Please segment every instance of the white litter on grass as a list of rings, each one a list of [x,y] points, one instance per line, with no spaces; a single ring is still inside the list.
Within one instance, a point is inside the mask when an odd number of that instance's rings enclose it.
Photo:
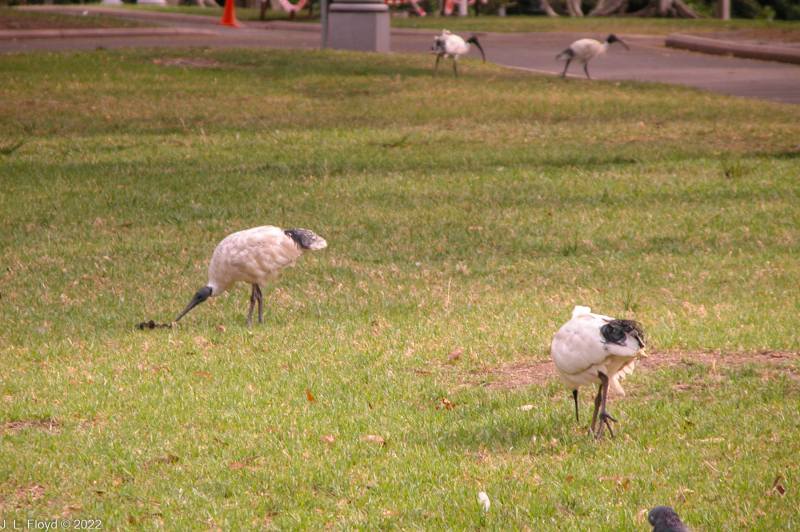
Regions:
[[[530,404],[526,405],[525,405],[518,407],[518,408],[523,411],[527,411],[532,410],[534,405]]]

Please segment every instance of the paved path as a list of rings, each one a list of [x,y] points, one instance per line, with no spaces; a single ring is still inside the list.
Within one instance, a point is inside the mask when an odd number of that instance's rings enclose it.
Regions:
[[[595,79],[654,81],[683,85],[719,93],[800,105],[800,65],[709,55],[667,48],[662,37],[627,35],[622,37],[630,46],[629,52],[614,44],[607,55],[590,62],[589,71]],[[321,45],[318,26],[307,24],[249,22],[241,29],[218,26],[211,20],[185,16],[177,17],[159,13],[158,23],[174,27],[197,30],[197,34],[128,37],[112,36],[75,37],[67,39],[0,40],[0,52],[36,50],[57,50],[165,46],[317,48]],[[554,34],[542,33],[502,34],[479,34],[488,60],[499,64],[543,73],[558,74],[563,70],[563,64],[555,61],[555,56],[577,38],[588,36],[598,38],[605,37],[600,35]],[[392,30],[391,51],[399,53],[427,53],[437,32],[421,30]],[[573,63],[569,69],[578,79],[583,77],[582,66]]]

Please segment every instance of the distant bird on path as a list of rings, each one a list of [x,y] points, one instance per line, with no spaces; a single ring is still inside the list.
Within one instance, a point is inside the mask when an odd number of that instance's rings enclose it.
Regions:
[[[613,438],[614,434],[609,421],[618,421],[606,412],[606,403],[609,386],[618,394],[624,395],[624,391],[618,381],[626,375],[632,373],[638,358],[645,356],[644,334],[640,324],[631,320],[620,320],[592,313],[589,307],[576,306],[572,313],[572,318],[558,330],[551,344],[551,355],[562,381],[568,389],[572,391],[575,404],[576,421],[579,421],[578,406],[578,388],[592,384],[599,384],[590,431],[595,432],[595,423],[599,416],[599,428],[595,435],[599,439],[606,425]]]
[[[434,72],[435,77],[437,74],[439,61],[444,56],[449,56],[453,58],[453,66],[456,78],[458,76],[457,67],[457,61],[459,56],[467,54],[471,48],[470,44],[475,44],[480,51],[485,63],[485,54],[475,35],[472,36],[465,41],[463,38],[444,29],[442,34],[434,38],[434,44],[430,51],[437,56]]]
[[[193,308],[210,297],[219,295],[227,290],[235,283],[241,281],[252,285],[251,302],[246,325],[250,325],[255,304],[258,301],[259,323],[263,323],[261,285],[274,278],[285,268],[294,266],[296,259],[308,251],[325,249],[327,241],[310,230],[296,228],[285,230],[272,226],[262,226],[231,234],[221,241],[215,249],[208,267],[208,284],[197,292],[189,304],[175,320],[177,322]]]
[[[660,505],[653,508],[648,515],[648,521],[654,527],[652,532],[691,532],[689,528],[682,522],[677,514],[670,506]]]
[[[629,51],[629,46],[619,39],[614,34],[610,34],[603,44],[593,39],[581,39],[572,43],[569,47],[557,56],[556,60],[561,61],[566,60],[566,65],[561,77],[565,77],[570,62],[574,59],[582,63],[586,74],[587,78],[592,79],[588,72],[588,62],[595,57],[605,54],[610,44],[614,42],[618,42],[624,46]]]

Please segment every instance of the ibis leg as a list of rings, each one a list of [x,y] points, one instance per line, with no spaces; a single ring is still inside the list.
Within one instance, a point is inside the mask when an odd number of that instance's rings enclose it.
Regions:
[[[573,395],[575,406],[576,422],[580,423],[579,422],[579,418],[578,399],[578,390],[576,389],[577,390],[573,390]]]
[[[570,59],[567,59],[566,63],[565,68],[562,74],[562,77],[565,77],[566,75],[567,70],[569,65],[571,61],[571,57]]]
[[[434,72],[434,77],[437,75],[438,67],[441,56],[439,55],[437,55]]]
[[[602,382],[594,401],[595,405],[592,420],[590,427],[591,432],[595,433],[596,422],[602,401]]]
[[[248,314],[247,320],[246,322],[247,326],[250,326],[252,321],[252,316],[254,309],[256,301],[259,301],[260,290],[257,284],[253,284],[251,293],[250,302],[251,303]],[[259,295],[256,294],[258,290]]]
[[[591,76],[589,75],[588,68],[588,63],[586,63],[584,64],[584,68],[587,78],[590,79],[591,79]]]
[[[454,57],[453,64],[453,65],[455,76],[456,77],[458,77],[457,65],[457,61]]]
[[[602,435],[604,426],[607,426],[612,437],[614,437],[613,430],[610,421],[618,422],[618,420],[606,412],[606,405],[609,383],[608,377],[602,373],[598,373],[601,380],[602,402],[600,406],[599,419],[599,428],[595,438],[599,439]]]
[[[254,287],[258,304],[258,308],[259,324],[264,324],[263,317],[263,307],[262,309],[263,301],[262,293],[258,284],[257,283]]]

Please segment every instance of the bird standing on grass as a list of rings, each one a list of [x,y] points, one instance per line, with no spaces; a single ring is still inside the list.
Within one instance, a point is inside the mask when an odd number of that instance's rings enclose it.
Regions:
[[[453,66],[456,78],[458,76],[457,67],[458,56],[467,54],[471,48],[470,44],[475,44],[480,51],[485,64],[485,54],[475,34],[466,40],[444,29],[442,35],[435,37],[431,52],[437,56],[434,72],[435,77],[437,74],[439,61],[444,56],[449,56],[453,58]]]
[[[577,60],[583,64],[587,78],[592,79],[588,72],[588,62],[595,57],[605,54],[610,44],[614,42],[618,42],[624,46],[629,51],[629,46],[619,39],[614,34],[610,34],[603,44],[593,39],[581,39],[572,43],[569,47],[557,56],[556,60],[561,61],[566,60],[566,65],[561,77],[565,77],[569,64],[573,59]]]
[[[652,532],[691,532],[689,528],[682,522],[677,514],[670,506],[660,505],[653,508],[648,515],[648,521],[654,527]]]
[[[294,266],[296,259],[308,251],[324,249],[327,245],[326,240],[307,229],[293,229],[285,230],[272,226],[262,226],[231,234],[221,241],[214,250],[208,269],[208,284],[197,292],[189,304],[177,318],[176,323],[193,308],[210,297],[219,295],[227,290],[235,283],[241,281],[252,285],[251,302],[246,325],[250,325],[255,304],[258,301],[259,323],[263,323],[262,300],[261,285],[274,278],[285,268]]]
[[[558,330],[551,344],[551,355],[562,381],[568,389],[572,391],[575,404],[576,421],[579,421],[578,408],[578,390],[582,385],[599,384],[590,431],[595,432],[595,424],[599,416],[599,428],[595,434],[597,439],[601,437],[605,425],[607,426],[613,438],[614,434],[609,421],[618,421],[606,412],[606,403],[609,386],[618,394],[624,395],[624,391],[618,381],[626,375],[633,372],[637,358],[645,356],[644,334],[640,324],[631,320],[620,320],[592,313],[589,307],[576,306],[572,313],[572,318]]]

